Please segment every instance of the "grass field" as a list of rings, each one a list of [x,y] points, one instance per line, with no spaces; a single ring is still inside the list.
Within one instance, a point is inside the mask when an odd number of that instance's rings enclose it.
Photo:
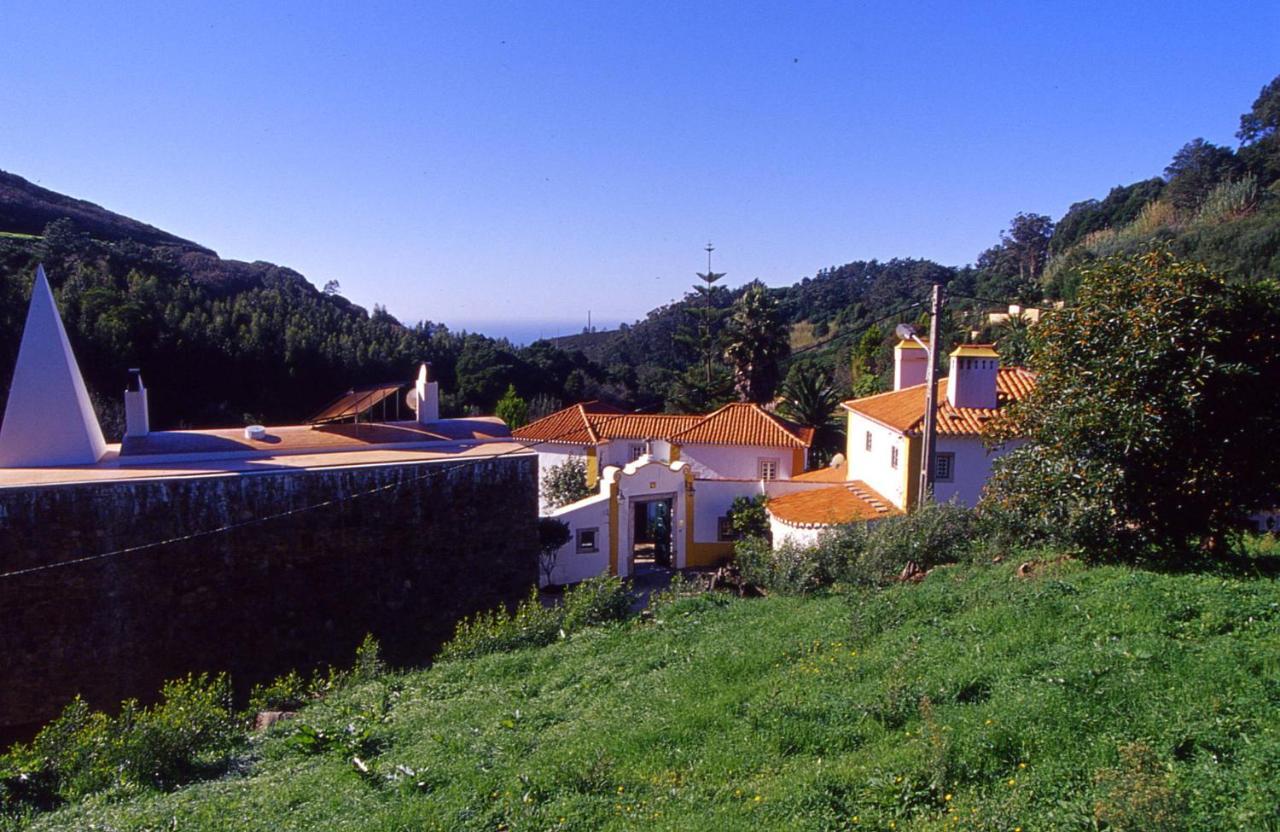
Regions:
[[[102,794],[36,820],[36,829],[186,830],[885,829],[901,830],[1280,829],[1280,588],[1273,579],[1163,574],[1065,561],[1017,577],[1011,564],[937,569],[925,582],[877,593],[743,600],[720,596],[686,598],[660,607],[652,619],[590,629],[548,647],[442,663],[430,670],[384,676],[333,695],[253,741],[233,773],[167,793]]]

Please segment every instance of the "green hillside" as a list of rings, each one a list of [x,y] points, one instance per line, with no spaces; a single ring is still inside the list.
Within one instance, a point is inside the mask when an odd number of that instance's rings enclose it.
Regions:
[[[905,830],[1280,829],[1280,585],[1272,578],[1174,574],[1048,560],[1025,570],[1013,563],[938,568],[923,583],[876,592],[740,600],[723,595],[687,597],[660,605],[649,618],[581,631],[547,647],[441,663],[427,671],[387,675],[342,690],[256,738],[225,774],[165,795],[138,787],[90,799],[39,819],[31,829],[191,830],[856,829]]]

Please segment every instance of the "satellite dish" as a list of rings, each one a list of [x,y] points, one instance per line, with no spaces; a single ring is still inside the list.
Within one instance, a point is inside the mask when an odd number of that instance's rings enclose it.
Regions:
[[[915,327],[908,323],[901,323],[896,326],[895,333],[901,340],[910,340],[915,337],[916,333]]]
[[[410,389],[407,393],[405,398],[406,406],[413,412],[417,414],[419,403],[416,389]]]

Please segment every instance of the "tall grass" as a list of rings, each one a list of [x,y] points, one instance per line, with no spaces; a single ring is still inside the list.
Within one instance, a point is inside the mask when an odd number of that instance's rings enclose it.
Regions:
[[[172,793],[142,792],[123,801],[82,801],[36,821],[34,829],[455,830],[791,829],[836,830],[1272,830],[1280,829],[1280,591],[1275,581],[1215,575],[1170,575],[1049,559],[1020,572],[1012,559],[998,566],[960,565],[936,569],[924,582],[817,597],[774,596],[751,600],[672,592],[646,621],[590,629],[544,646],[444,662],[427,671],[385,677],[332,694],[256,741],[256,765],[246,774],[193,785]]]

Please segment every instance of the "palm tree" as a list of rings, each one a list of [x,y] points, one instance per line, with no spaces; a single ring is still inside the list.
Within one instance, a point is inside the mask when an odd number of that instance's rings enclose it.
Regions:
[[[759,281],[753,281],[735,303],[727,328],[727,343],[724,354],[726,360],[733,366],[736,390],[741,401],[760,403],[771,401],[780,381],[781,363],[790,353],[788,328],[764,285]]]
[[[814,429],[814,440],[810,455],[811,464],[823,464],[835,453],[841,450],[844,443],[837,411],[842,398],[832,381],[830,373],[817,365],[807,364],[794,364],[782,389],[782,399],[779,410],[786,416],[800,425]]]

